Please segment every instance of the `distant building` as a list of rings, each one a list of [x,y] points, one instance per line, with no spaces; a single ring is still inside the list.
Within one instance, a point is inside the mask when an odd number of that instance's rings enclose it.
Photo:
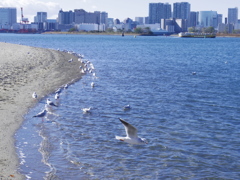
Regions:
[[[98,24],[103,24],[107,25],[108,23],[108,13],[104,12],[96,11],[92,13],[93,12],[86,12],[85,10],[81,9],[76,9],[74,10],[75,16],[75,24],[89,23]]]
[[[228,24],[233,24],[237,23],[238,19],[238,8],[237,7],[235,8],[228,8]]]
[[[56,30],[57,28],[57,21],[54,19],[47,19],[44,24],[44,30],[49,31]]]
[[[108,18],[108,28],[113,28],[114,24],[114,19],[112,18]]]
[[[220,23],[218,26],[218,32],[221,33],[233,33],[234,28],[233,24],[226,24]]]
[[[75,22],[76,24],[87,23],[99,24],[100,22],[100,12],[90,13],[89,13],[82,9],[76,9],[74,10],[75,16]]]
[[[186,20],[187,24],[187,27],[190,27],[190,13],[191,5],[187,2],[176,2],[178,3],[174,3],[173,6],[173,18],[176,19],[182,19]]]
[[[114,21],[114,25],[121,24],[120,20],[119,19],[115,19]]]
[[[217,12],[215,11],[200,11],[199,14],[199,25],[203,27],[209,27],[211,26],[217,28]]]
[[[218,24],[221,24],[223,19],[223,15],[221,14],[217,14]]]
[[[174,3],[173,6],[173,18],[180,19],[186,19],[188,20],[190,16],[190,4],[187,2],[182,2],[178,3]]]
[[[144,17],[135,17],[135,21],[139,24],[144,24]]]
[[[174,19],[174,27],[175,33],[186,32],[189,30],[186,28],[188,28],[187,23],[187,19]]]
[[[10,29],[12,25],[16,23],[17,21],[16,22],[17,16],[17,12],[16,8],[8,7],[0,7],[0,29],[4,28],[5,29]]]
[[[105,28],[105,24],[99,24],[101,25],[97,24],[84,23],[80,24],[77,24],[75,27],[80,31],[88,31],[86,32],[93,31],[103,31],[107,30]]]
[[[160,24],[161,29],[165,30],[169,32],[175,32],[174,24],[174,20],[172,19],[161,19],[161,26]]]
[[[144,20],[144,24],[149,24],[149,17],[145,17]]]
[[[47,12],[37,12],[37,14],[34,18],[34,24],[37,24],[38,28],[36,28],[40,31],[43,31],[44,29],[44,24],[47,20]]]
[[[171,5],[167,3],[163,4],[165,3],[150,3],[149,6],[149,24],[151,24],[160,23],[161,19],[167,19],[171,18]]]
[[[190,19],[189,23],[189,27],[196,27],[198,23],[198,13],[196,12],[190,12],[190,18],[188,19]]]
[[[100,12],[100,24],[105,24],[105,28],[109,27],[108,26],[108,13],[106,12]]]
[[[224,19],[224,23],[227,24],[228,22],[228,20],[226,16]]]
[[[34,17],[34,22],[37,23],[42,23],[47,21],[47,12],[37,12],[37,16]]]
[[[60,10],[58,14],[58,21],[59,25],[66,25],[74,23],[75,21],[74,16],[75,18],[74,13],[73,11],[66,11]]]

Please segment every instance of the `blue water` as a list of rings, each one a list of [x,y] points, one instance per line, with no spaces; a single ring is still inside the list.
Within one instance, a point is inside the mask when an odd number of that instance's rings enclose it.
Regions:
[[[86,59],[90,60],[94,65],[97,78],[88,74],[61,93],[58,108],[52,108],[52,113],[43,122],[39,119],[31,117],[43,109],[46,98],[54,99],[54,94],[50,94],[39,102],[34,108],[30,109],[21,128],[16,133],[16,145],[21,164],[18,170],[29,179],[69,179],[73,180],[86,179],[239,179],[240,175],[240,70],[240,38],[188,39],[173,37],[138,37],[126,36],[50,35],[26,35],[0,34],[0,41],[54,49],[64,49],[84,54]],[[138,135],[145,138],[150,142],[146,145],[130,145],[115,139],[115,135],[125,136],[124,128],[118,118],[122,118],[138,128]],[[91,114],[83,114],[81,108],[93,107]],[[123,111],[122,107],[128,104],[133,108],[129,111]],[[91,89],[90,82],[95,82],[96,86]],[[192,72],[196,72],[195,76]]]

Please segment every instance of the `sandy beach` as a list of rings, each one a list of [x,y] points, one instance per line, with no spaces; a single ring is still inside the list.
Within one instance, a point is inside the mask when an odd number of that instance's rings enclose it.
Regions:
[[[54,91],[58,88],[63,85],[80,79],[82,75],[79,69],[80,63],[74,55],[59,51],[13,44],[11,44],[0,42],[0,118],[0,180],[11,179],[25,179],[25,177],[17,172],[19,164],[18,157],[16,153],[14,135],[16,131],[21,125],[23,121],[23,117],[27,112],[29,108],[34,106],[37,102],[32,97],[32,92],[37,92],[39,99]],[[69,62],[67,61],[73,57],[73,62]],[[33,121],[37,121],[39,119],[33,119]]]

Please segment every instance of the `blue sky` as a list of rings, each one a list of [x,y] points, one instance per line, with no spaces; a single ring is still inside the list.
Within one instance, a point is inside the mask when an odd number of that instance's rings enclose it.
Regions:
[[[33,18],[36,14],[36,12],[43,11],[48,13],[48,18],[56,19],[58,12],[61,8],[66,11],[77,9],[83,9],[89,12],[98,11],[104,11],[108,13],[109,17],[115,18],[119,18],[121,21],[128,17],[134,19],[137,17],[144,17],[148,16],[148,9],[149,3],[157,3],[159,2],[164,3],[168,2],[168,3],[172,4],[176,2],[189,2],[191,5],[191,11],[206,11],[211,10],[216,11],[220,14],[223,14],[223,17],[227,17],[228,8],[238,7],[240,13],[240,0],[220,0],[216,1],[210,0],[186,0],[182,1],[172,0],[161,1],[157,0],[0,0],[0,7],[16,7],[18,15],[18,22],[20,19],[20,8],[23,7],[24,11],[24,17],[29,18],[30,21],[33,21]],[[240,14],[239,17],[240,20]]]

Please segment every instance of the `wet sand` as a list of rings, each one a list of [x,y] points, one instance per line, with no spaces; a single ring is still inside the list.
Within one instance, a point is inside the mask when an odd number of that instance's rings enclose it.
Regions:
[[[26,178],[17,172],[19,164],[19,160],[16,153],[14,135],[16,131],[21,125],[23,121],[23,117],[27,112],[29,108],[33,106],[38,102],[32,98],[32,92],[37,92],[39,99],[54,91],[63,85],[80,79],[82,75],[80,72],[79,67],[81,64],[74,55],[59,51],[47,49],[4,43],[0,42],[0,180],[11,179],[24,179]],[[67,61],[73,57],[73,62],[69,62]]]

